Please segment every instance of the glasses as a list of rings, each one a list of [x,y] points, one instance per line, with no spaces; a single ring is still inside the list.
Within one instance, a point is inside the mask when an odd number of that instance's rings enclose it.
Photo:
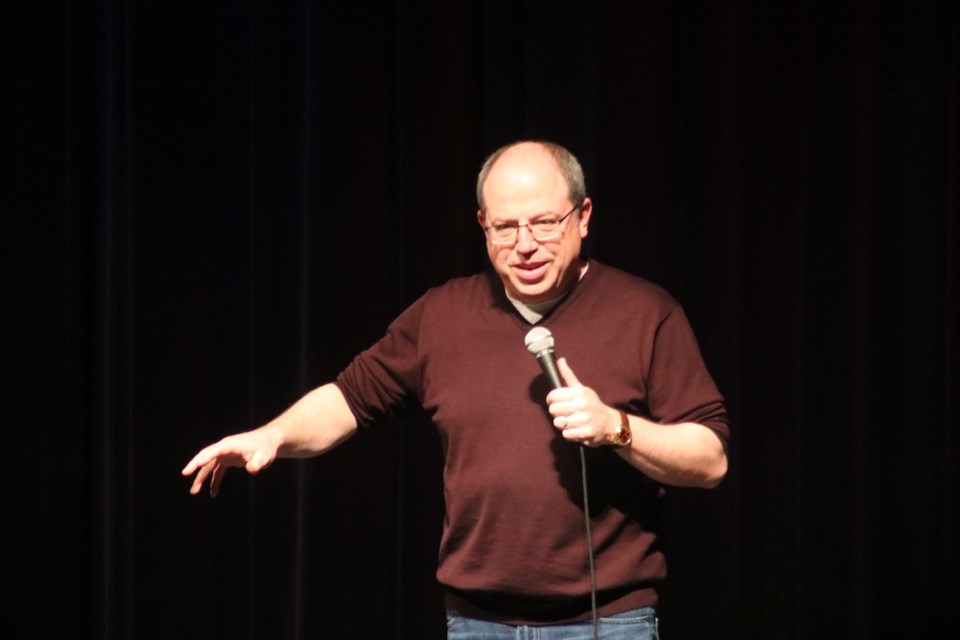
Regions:
[[[543,242],[555,239],[562,235],[562,223],[575,211],[582,206],[577,204],[561,217],[557,218],[550,217],[538,219],[524,224],[512,222],[491,225],[483,228],[491,243],[497,245],[511,245],[517,242],[520,227],[526,227],[536,241]]]

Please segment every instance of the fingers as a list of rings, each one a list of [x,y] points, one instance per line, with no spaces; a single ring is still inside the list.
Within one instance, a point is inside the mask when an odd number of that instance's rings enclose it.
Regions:
[[[256,474],[264,468],[267,463],[265,454],[260,450],[255,450],[246,461],[245,468],[249,474]]]
[[[225,468],[219,464],[215,464],[211,475],[210,484],[210,494],[211,498],[215,498],[218,495],[223,476],[225,472]]]
[[[199,469],[206,465],[213,459],[221,454],[219,447],[220,443],[208,446],[203,449],[194,456],[181,471],[182,476],[190,476]]]
[[[202,489],[204,482],[214,469],[216,464],[212,462],[200,467],[192,484],[190,490],[190,495],[197,495]]]
[[[581,411],[569,413],[559,413],[554,416],[553,423],[556,428],[559,429],[563,438],[569,441],[582,444],[588,444],[592,439],[592,433],[591,422],[589,414]]]
[[[567,419],[565,426],[560,427],[560,435],[567,441],[587,446],[597,446],[600,442],[593,428],[589,423],[581,425],[575,423],[571,424]],[[564,422],[562,418],[557,419]]]
[[[566,386],[552,391],[547,395],[548,409],[553,418],[553,425],[560,430],[563,437],[568,440],[589,446],[597,446],[602,443],[603,422],[606,416],[605,407],[593,390],[583,385],[576,376],[565,358],[560,358],[557,363],[559,372]]]
[[[558,409],[558,405],[551,405],[550,412],[553,416],[553,424],[560,432],[563,438],[569,441],[586,444],[592,439],[593,430],[591,424],[590,415],[582,411],[570,411]]]
[[[581,387],[583,386],[577,378],[567,362],[566,358],[560,358],[557,363],[558,365],[558,369],[566,386],[571,387]]]
[[[191,475],[198,469],[200,465],[198,461],[199,457],[199,454],[189,461],[185,467],[181,470],[181,474],[186,477]]]
[[[189,490],[192,495],[198,494],[203,488],[204,483],[209,482],[210,496],[216,496],[228,467],[244,467],[249,474],[257,474],[272,463],[276,453],[263,445],[263,440],[247,434],[241,436],[230,436],[201,450],[181,471],[185,477],[197,473]]]
[[[214,459],[199,468],[190,489],[190,495],[197,495],[202,491],[204,483],[209,479],[209,489],[211,497],[216,497],[219,491],[223,477],[228,467],[222,464],[218,459]]]
[[[553,422],[556,427],[564,431],[579,429],[590,426],[590,416],[584,412],[577,412],[569,414],[555,416]]]
[[[225,447],[220,442],[202,449],[181,471],[183,476],[188,476],[197,473],[190,488],[190,495],[196,495],[201,492],[205,483],[209,480],[210,493],[212,497],[217,495],[221,481],[227,467],[232,465],[230,458],[236,454]]]
[[[560,358],[557,362],[559,371],[564,382],[565,386],[558,389],[554,389],[549,392],[547,398],[547,402],[553,407],[554,404],[568,402],[582,402],[582,390],[586,389],[573,372],[565,358]],[[580,407],[572,406],[567,409],[570,411]]]

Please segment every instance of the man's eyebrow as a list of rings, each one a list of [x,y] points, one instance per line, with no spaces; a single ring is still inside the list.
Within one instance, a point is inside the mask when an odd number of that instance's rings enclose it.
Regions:
[[[560,214],[553,211],[548,210],[543,212],[538,213],[531,216],[528,220],[533,221],[548,218],[556,219],[562,216],[564,214]]]
[[[493,216],[488,213],[487,222],[488,225],[501,224],[517,224],[522,219],[529,221],[535,221],[546,218],[551,218],[555,219],[561,217],[562,214],[559,214],[551,210],[548,210],[532,214],[527,217],[522,217],[515,219],[505,220],[498,216]]]

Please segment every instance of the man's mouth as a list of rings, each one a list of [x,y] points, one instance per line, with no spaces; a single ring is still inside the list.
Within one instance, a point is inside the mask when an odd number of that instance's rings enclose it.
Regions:
[[[549,262],[537,261],[539,262],[522,263],[513,265],[514,271],[519,279],[525,281],[533,282],[541,280],[545,274],[549,266]]]

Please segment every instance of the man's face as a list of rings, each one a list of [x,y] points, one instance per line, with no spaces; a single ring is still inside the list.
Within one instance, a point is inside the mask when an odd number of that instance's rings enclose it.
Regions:
[[[492,244],[488,235],[486,242],[490,260],[512,298],[530,304],[551,300],[568,291],[579,278],[581,263],[579,256],[582,240],[587,234],[592,205],[588,197],[582,203],[570,203],[567,183],[549,152],[534,143],[525,143],[505,151],[491,169],[483,188],[486,211],[478,211],[478,222],[484,227],[494,224],[514,223],[524,225],[542,218],[559,219],[576,204],[582,206],[562,223],[559,238],[537,242],[527,227],[520,227],[516,243],[509,245]]]

